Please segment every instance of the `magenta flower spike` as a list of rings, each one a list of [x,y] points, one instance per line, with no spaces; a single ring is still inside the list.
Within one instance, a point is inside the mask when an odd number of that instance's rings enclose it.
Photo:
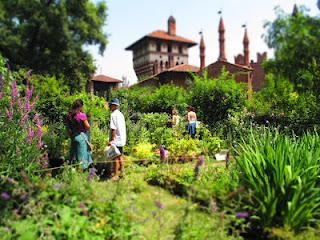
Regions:
[[[13,118],[13,110],[11,111],[7,108],[5,108],[6,115],[9,121],[11,121]]]
[[[27,142],[30,144],[31,143],[33,139],[35,134],[34,135],[34,131],[33,131],[31,126],[29,126],[28,129],[28,133]]]
[[[10,200],[11,197],[9,193],[7,192],[3,192],[0,196],[2,200],[6,201]]]
[[[10,105],[10,106],[12,109],[17,99],[18,95],[18,90],[16,81],[13,81],[11,87],[11,91],[12,97]]]

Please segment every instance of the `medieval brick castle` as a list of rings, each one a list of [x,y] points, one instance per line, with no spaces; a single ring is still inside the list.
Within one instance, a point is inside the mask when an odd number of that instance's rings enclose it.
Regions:
[[[157,30],[143,37],[125,49],[133,51],[133,61],[134,69],[139,80],[138,84],[142,86],[153,85],[157,85],[171,83],[181,86],[187,86],[191,79],[190,73],[196,73],[200,74],[207,70],[209,78],[216,78],[220,75],[223,67],[230,73],[234,75],[237,82],[244,82],[248,84],[248,88],[256,91],[261,89],[265,84],[265,74],[261,64],[267,57],[267,53],[257,53],[257,62],[250,61],[250,53],[248,32],[245,27],[243,42],[243,54],[236,55],[233,63],[227,61],[225,47],[225,28],[223,18],[221,17],[218,29],[219,39],[219,55],[217,61],[206,66],[205,59],[205,42],[202,34],[199,47],[200,53],[200,68],[188,64],[188,49],[198,44],[186,38],[176,35],[176,20],[171,15],[168,21],[168,31]]]

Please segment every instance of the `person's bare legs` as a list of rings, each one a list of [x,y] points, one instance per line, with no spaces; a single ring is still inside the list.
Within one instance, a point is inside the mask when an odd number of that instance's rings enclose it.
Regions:
[[[119,176],[119,172],[120,160],[119,158],[116,158],[114,162],[114,177],[113,175],[112,180],[118,180]]]
[[[121,174],[123,177],[125,173],[124,172],[124,160],[122,154],[119,158],[120,162],[119,160],[121,169]]]

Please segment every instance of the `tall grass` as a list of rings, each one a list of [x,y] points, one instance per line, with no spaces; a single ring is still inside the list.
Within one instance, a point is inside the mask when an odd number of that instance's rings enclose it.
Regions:
[[[318,134],[314,132],[305,134],[299,138],[292,136],[286,136],[281,134],[277,131],[272,131],[268,129],[263,129],[259,132],[253,129],[250,134],[244,138],[237,151],[238,156],[236,160],[240,170],[243,183],[247,189],[247,193],[251,192],[250,199],[247,203],[259,220],[259,224],[264,228],[279,227],[286,227],[292,230],[298,231],[306,227],[314,225],[319,219],[320,215],[320,187],[319,183],[320,167],[320,138]]]

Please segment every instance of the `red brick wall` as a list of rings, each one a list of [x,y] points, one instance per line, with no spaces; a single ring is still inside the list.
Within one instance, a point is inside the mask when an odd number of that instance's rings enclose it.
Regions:
[[[224,67],[230,74],[234,74],[236,82],[243,82],[248,83],[248,72],[250,71],[237,67],[236,65],[230,64],[226,62],[220,61],[218,61],[210,65],[206,68],[204,69],[207,69],[209,78],[218,78],[220,75],[223,68]]]
[[[190,73],[186,72],[177,72],[171,71],[169,72],[165,72],[161,73],[154,77],[150,79],[148,79],[139,83],[138,85],[143,87],[146,86],[157,86],[165,84],[173,84],[177,86],[186,88],[187,87],[189,83],[191,83],[193,78],[192,77]]]

